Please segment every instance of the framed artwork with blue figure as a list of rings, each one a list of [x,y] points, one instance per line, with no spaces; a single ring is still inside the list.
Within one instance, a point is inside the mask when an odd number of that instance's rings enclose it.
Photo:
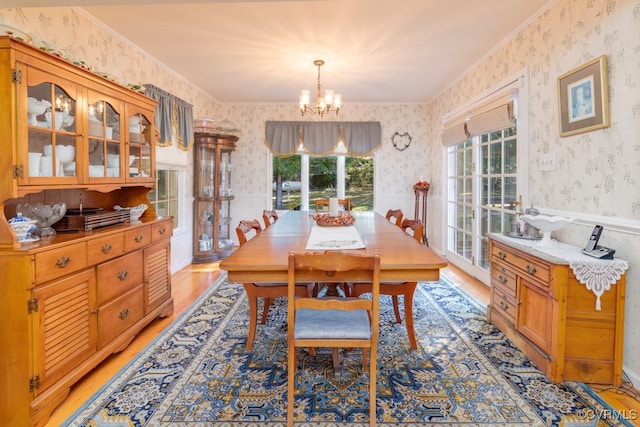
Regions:
[[[560,136],[563,137],[594,130],[610,126],[607,74],[607,56],[603,55],[559,77],[558,82],[559,114]]]

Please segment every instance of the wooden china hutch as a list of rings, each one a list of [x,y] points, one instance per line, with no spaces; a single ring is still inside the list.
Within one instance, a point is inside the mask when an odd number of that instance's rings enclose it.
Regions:
[[[18,426],[44,425],[53,410],[67,397],[71,386],[111,354],[122,350],[133,340],[137,333],[155,318],[170,315],[173,310],[170,279],[170,239],[173,227],[171,218],[158,218],[147,194],[155,185],[154,100],[23,42],[5,36],[0,38],[0,145],[0,269],[2,273],[0,308],[3,318],[0,334],[0,417],[5,425]],[[18,207],[51,205],[65,202],[68,211],[78,210],[81,223],[61,220],[66,226],[53,235],[19,241],[8,220],[16,215]],[[149,206],[139,220],[130,221],[129,217],[115,214],[114,206],[132,207],[145,203]]]

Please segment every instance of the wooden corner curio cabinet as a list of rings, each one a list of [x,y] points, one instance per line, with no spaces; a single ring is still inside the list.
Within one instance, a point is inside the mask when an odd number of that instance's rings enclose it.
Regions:
[[[193,263],[204,263],[222,259],[229,255],[233,249],[233,241],[230,235],[230,205],[234,197],[231,192],[232,152],[236,149],[237,136],[204,132],[196,132],[194,139],[194,176],[194,232]]]

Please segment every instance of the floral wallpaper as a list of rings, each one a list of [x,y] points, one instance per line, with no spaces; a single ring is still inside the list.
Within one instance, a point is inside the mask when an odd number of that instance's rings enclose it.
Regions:
[[[439,96],[423,105],[345,105],[338,120],[374,120],[382,123],[383,144],[376,154],[375,202],[377,211],[400,207],[407,212],[413,213],[414,196],[410,186],[421,176],[430,182],[428,230],[430,245],[438,251],[445,247],[443,234],[443,151],[440,138],[443,117],[522,69],[529,71],[529,135],[521,135],[520,146],[528,150],[530,162],[529,204],[545,212],[575,217],[576,222],[553,237],[582,247],[596,222],[606,227],[600,244],[617,249],[616,255],[629,261],[625,322],[624,369],[636,387],[640,387],[640,287],[636,286],[640,279],[640,146],[637,137],[640,133],[640,0],[557,0],[549,3],[549,8],[492,51]],[[296,105],[220,105],[196,87],[120,37],[78,8],[0,8],[0,23],[12,26],[50,43],[70,58],[83,60],[94,69],[111,74],[124,83],[152,83],[194,105],[194,117],[208,117],[220,121],[227,120],[241,131],[237,150],[233,157],[234,168],[232,189],[236,197],[232,209],[233,218],[257,218],[270,202],[269,154],[264,144],[264,122],[268,120],[302,120]],[[601,55],[607,55],[611,127],[563,138],[559,136],[557,110],[557,77]],[[169,146],[158,150],[158,161],[186,166],[192,180],[191,155]],[[395,150],[390,141],[395,131],[409,133],[413,139],[411,146],[403,151]],[[186,254],[185,262],[190,262],[190,233],[185,233],[182,241],[171,240],[177,250],[173,254]],[[539,166],[542,156],[555,156],[556,170],[544,171]]]
[[[640,0],[566,0],[553,2],[550,8],[479,63],[427,107],[427,116],[433,118],[428,125],[431,136],[438,135],[443,116],[468,102],[524,68],[529,69],[529,136],[521,135],[520,147],[527,147],[530,160],[529,204],[544,212],[577,218],[575,223],[553,236],[559,240],[578,246],[585,244],[595,223],[603,225],[604,231],[600,244],[617,249],[615,254],[629,262],[625,311],[624,370],[631,377],[636,388],[640,386],[640,288],[636,285],[640,280],[640,148],[638,140],[640,132]],[[607,55],[611,127],[562,138],[559,135],[557,77],[602,55]],[[435,171],[441,171],[436,138],[429,138],[428,165]],[[547,154],[556,157],[556,170],[543,171],[540,166],[541,158]]]

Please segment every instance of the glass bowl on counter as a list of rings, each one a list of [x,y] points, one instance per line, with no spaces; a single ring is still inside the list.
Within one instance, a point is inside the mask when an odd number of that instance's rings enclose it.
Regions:
[[[66,203],[52,203],[48,204],[38,203],[25,203],[23,204],[18,204],[16,210],[29,218],[36,220],[37,234],[41,237],[51,237],[56,235],[56,231],[52,227],[52,225],[61,220],[66,213]]]

